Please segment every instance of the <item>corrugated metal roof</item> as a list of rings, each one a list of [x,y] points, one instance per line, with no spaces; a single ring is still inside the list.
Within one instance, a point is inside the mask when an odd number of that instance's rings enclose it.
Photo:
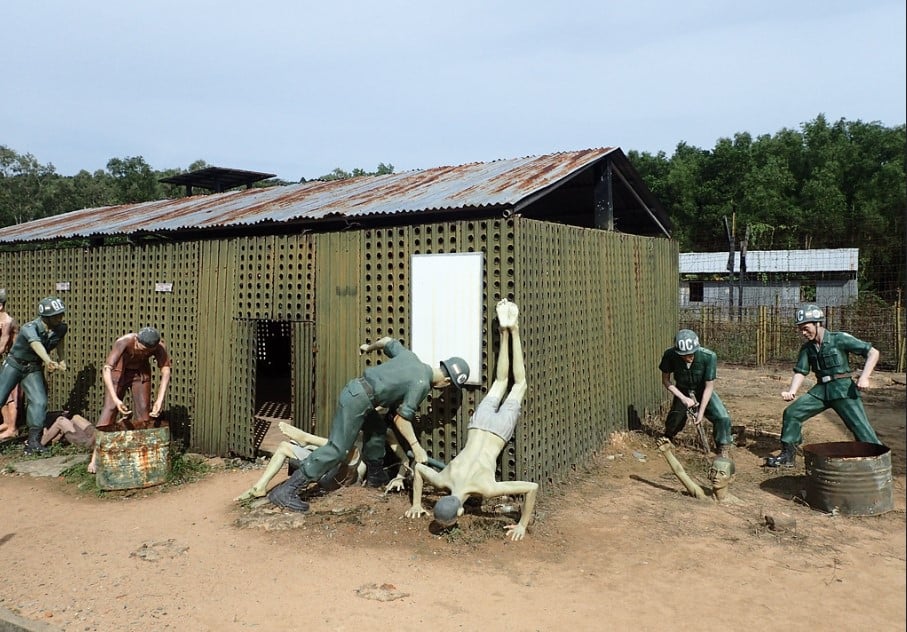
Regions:
[[[278,223],[299,220],[317,220],[332,217],[352,218],[379,215],[500,206],[518,206],[521,201],[554,185],[616,150],[608,147],[488,162],[326,182],[316,181],[293,185],[231,192],[141,203],[79,210],[0,229],[0,242],[42,241],[64,238],[120,235],[250,225],[266,222]]]
[[[858,263],[859,249],[855,248],[835,249],[748,251],[746,256],[747,272],[758,273],[807,272],[858,271]],[[679,269],[681,274],[711,274],[727,272],[728,252],[712,252],[708,253],[679,253]],[[740,252],[735,252],[734,271],[740,271]]]

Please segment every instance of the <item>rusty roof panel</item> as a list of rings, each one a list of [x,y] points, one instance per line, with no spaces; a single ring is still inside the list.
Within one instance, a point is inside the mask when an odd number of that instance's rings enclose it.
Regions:
[[[266,222],[313,221],[331,217],[362,217],[401,213],[517,205],[522,200],[560,182],[615,150],[611,148],[598,148],[540,156],[443,167],[377,176],[368,176],[328,182],[316,181],[293,185],[254,189],[132,204],[79,210],[0,229],[0,242],[42,241],[65,238],[121,235],[249,225]]]

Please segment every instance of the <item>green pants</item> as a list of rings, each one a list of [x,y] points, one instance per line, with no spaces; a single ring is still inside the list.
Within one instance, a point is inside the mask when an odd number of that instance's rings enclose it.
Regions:
[[[377,412],[357,379],[349,382],[341,392],[335,413],[333,418],[327,443],[313,451],[303,462],[302,468],[309,480],[318,480],[336,464],[344,461],[349,450],[353,447],[360,431],[363,432],[362,461],[377,461],[384,458],[386,449],[386,432],[388,427],[384,417]]]
[[[704,417],[712,423],[712,435],[716,446],[733,444],[731,430],[731,418],[725,406],[717,393],[713,392],[706,409]],[[682,431],[688,421],[687,408],[679,398],[675,397],[665,423],[665,436],[671,439]],[[697,399],[701,399],[701,393],[697,393]]]
[[[20,384],[27,404],[27,424],[29,428],[43,428],[47,410],[48,400],[43,371],[30,369],[24,370],[16,367],[8,360],[4,362],[0,371],[0,401],[5,403],[13,389]]]
[[[802,425],[808,419],[830,408],[836,412],[857,441],[878,444],[882,444],[868,421],[862,401],[855,384],[851,383],[847,397],[826,400],[809,392],[793,401],[784,411],[783,416],[781,442],[797,445],[802,444]]]

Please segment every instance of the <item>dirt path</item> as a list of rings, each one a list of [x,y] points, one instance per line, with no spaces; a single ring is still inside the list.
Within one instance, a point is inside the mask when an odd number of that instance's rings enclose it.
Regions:
[[[515,543],[503,539],[503,526],[513,519],[497,513],[493,503],[471,508],[453,533],[434,533],[427,521],[401,518],[409,499],[350,487],[314,501],[312,516],[239,506],[230,500],[260,476],[257,470],[220,468],[199,482],[174,488],[99,498],[80,492],[61,479],[36,478],[7,472],[0,476],[0,530],[1,608],[59,629],[94,631],[153,630],[233,631],[308,630],[643,630],[775,627],[783,629],[905,629],[905,375],[876,373],[874,389],[865,396],[872,423],[893,454],[895,510],[876,517],[833,516],[810,509],[795,497],[803,479],[803,467],[778,473],[760,468],[761,458],[777,447],[773,439],[757,439],[734,451],[739,476],[732,489],[745,505],[724,508],[685,496],[647,433],[616,434],[584,471],[544,494],[526,540]],[[787,372],[720,367],[718,389],[736,423],[778,432]],[[850,439],[836,417],[823,415],[806,424],[806,443]],[[676,450],[690,472],[703,480],[707,462],[691,448]],[[776,532],[766,528],[764,515],[788,515],[796,520],[796,530]]]

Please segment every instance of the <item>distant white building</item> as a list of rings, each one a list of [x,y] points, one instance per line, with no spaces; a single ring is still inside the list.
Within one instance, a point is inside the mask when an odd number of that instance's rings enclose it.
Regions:
[[[740,283],[741,253],[734,253],[733,305],[754,306],[763,305],[789,307],[806,302],[814,302],[822,306],[843,306],[855,301],[859,292],[857,280],[859,248],[837,249],[785,250],[748,251],[745,258],[746,270],[744,280]],[[710,252],[706,253],[680,253],[679,258],[680,284],[680,307],[685,308],[701,306],[729,306],[731,286],[728,280],[728,252]],[[742,287],[742,302],[739,293]]]

